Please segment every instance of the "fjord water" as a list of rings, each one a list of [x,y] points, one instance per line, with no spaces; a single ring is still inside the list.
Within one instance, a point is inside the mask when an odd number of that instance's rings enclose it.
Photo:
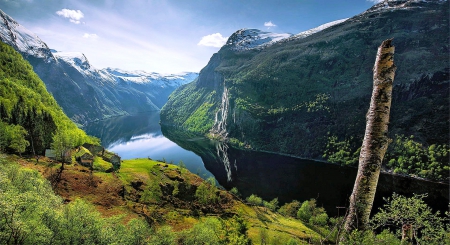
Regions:
[[[228,190],[235,186],[244,197],[255,194],[266,200],[270,200],[278,196],[280,203],[296,200],[303,201],[312,198],[316,198],[319,205],[324,207],[330,215],[338,215],[338,207],[348,206],[348,202],[354,183],[357,169],[320,162],[261,152],[247,151],[235,149],[226,144],[209,140],[172,127],[161,127],[159,123],[159,112],[149,112],[144,114],[114,118],[88,124],[84,129],[90,134],[100,138],[104,146],[122,156],[122,159],[141,158],[149,157],[156,160],[164,159],[168,162],[178,163],[181,159],[188,169],[204,178],[214,176],[220,185]],[[389,197],[394,192],[405,195],[429,193],[425,201],[436,210],[446,211],[449,200],[449,185],[436,183],[404,177],[381,174],[374,206],[379,208],[383,203],[383,197]]]
[[[126,116],[116,117],[99,121],[92,122],[84,126],[84,130],[89,134],[100,138],[103,146],[121,156],[122,160],[137,158],[150,158],[156,160],[164,160],[168,163],[178,164],[181,160],[191,172],[195,173],[204,178],[214,177],[205,167],[200,157],[192,152],[182,148],[162,135],[161,128],[159,124],[159,111],[154,111],[130,116]]]

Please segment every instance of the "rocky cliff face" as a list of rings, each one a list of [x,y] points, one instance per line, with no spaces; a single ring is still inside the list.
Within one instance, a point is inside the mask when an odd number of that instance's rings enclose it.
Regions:
[[[178,87],[194,80],[199,75],[195,73],[189,73],[165,75],[140,71],[124,71],[111,68],[100,70],[91,65],[84,54],[77,52],[59,52],[53,51],[38,37],[0,10],[0,40],[16,49],[26,59],[30,62],[34,70],[44,82],[49,92],[51,92],[58,103],[72,120],[80,124],[113,116],[133,114],[142,112],[159,110],[166,102],[170,94]]]
[[[258,48],[235,49],[233,40],[228,41],[201,72],[197,81],[182,87],[173,94],[161,112],[162,123],[180,126],[199,133],[219,133],[228,140],[257,149],[292,154],[304,157],[321,158],[330,136],[337,136],[339,140],[348,140],[354,151],[360,146],[364,131],[366,114],[369,104],[372,87],[372,70],[377,48],[384,39],[393,38],[396,49],[395,59],[397,67],[389,132],[393,138],[394,134],[414,135],[415,139],[425,144],[448,143],[449,127],[449,46],[448,1],[430,1],[404,0],[377,4],[365,12],[351,18],[285,38]],[[242,36],[242,29],[230,37]],[[197,127],[198,123],[209,127]],[[246,37],[248,41],[256,38]],[[224,107],[227,113],[223,115]]]

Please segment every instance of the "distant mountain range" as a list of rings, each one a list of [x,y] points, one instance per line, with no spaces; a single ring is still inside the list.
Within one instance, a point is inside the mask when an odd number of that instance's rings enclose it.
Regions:
[[[109,68],[99,70],[92,66],[84,54],[76,52],[59,52],[51,49],[36,35],[18,23],[9,16],[0,10],[0,40],[11,46],[30,62],[35,71],[44,82],[48,90],[71,119],[80,124],[113,116],[133,114],[141,112],[159,110],[166,102],[170,94],[179,86],[191,82],[197,77],[199,73],[189,72],[180,74],[164,75],[139,71],[124,71],[119,69]]]
[[[320,159],[333,140],[346,144],[347,151],[355,152],[361,145],[365,127],[365,118],[369,105],[373,83],[372,72],[377,50],[382,41],[391,38],[396,48],[394,60],[397,67],[389,130],[391,139],[396,135],[414,136],[414,140],[426,146],[433,144],[449,144],[449,42],[449,5],[447,1],[389,0],[375,5],[366,11],[349,19],[338,20],[298,34],[272,34],[252,29],[245,29],[235,32],[202,70],[195,82],[180,87],[173,93],[161,112],[162,124],[178,126],[191,131],[225,139],[240,146],[310,158]]]

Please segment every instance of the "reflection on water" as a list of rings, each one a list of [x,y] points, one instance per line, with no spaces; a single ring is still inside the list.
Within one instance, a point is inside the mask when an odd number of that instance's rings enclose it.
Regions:
[[[162,131],[165,136],[184,148],[192,151],[201,157],[206,167],[224,188],[229,189],[236,187],[244,197],[255,194],[269,201],[277,196],[282,204],[294,200],[304,201],[315,197],[319,205],[323,206],[330,215],[337,215],[337,207],[343,207],[348,206],[348,202],[356,176],[357,169],[308,160],[267,153],[237,150],[221,142],[204,141],[190,142],[184,139],[193,137],[186,133],[178,131],[172,128],[167,128],[163,126]],[[428,193],[429,197],[424,200],[434,208],[443,211],[447,210],[447,205],[449,201],[448,184],[439,184],[403,177],[381,174],[373,207],[378,208],[384,204],[383,197],[390,197],[394,192],[411,197],[413,193]]]
[[[232,172],[229,158],[228,157],[228,148],[227,144],[219,143],[217,143],[216,146],[216,150],[217,156],[222,163],[223,163],[227,177],[227,182],[231,182],[233,180],[232,177]],[[236,168],[236,172],[237,170],[236,161],[234,165],[234,167]]]
[[[179,163],[181,160],[191,172],[196,173],[205,178],[214,176],[205,168],[201,158],[192,152],[184,149],[163,136],[159,123],[159,112],[149,112],[136,115],[119,117],[95,122],[89,124],[85,126],[84,130],[89,134],[100,138],[104,146],[109,150],[119,154],[123,159],[142,158],[151,158],[157,160],[164,160],[169,163]],[[191,141],[200,140],[198,138]]]
[[[160,127],[159,122],[159,112],[152,112],[134,116],[119,117],[92,123],[86,126],[85,130],[90,134],[101,138],[103,145],[110,150],[119,154],[124,159],[149,157],[153,159],[176,163],[182,160],[191,172],[196,173],[205,178],[214,176],[220,185],[227,189],[237,187],[240,193],[245,197],[252,194],[256,194],[266,200],[270,200],[278,196],[280,204],[294,200],[304,201],[315,197],[319,205],[324,207],[330,215],[337,215],[337,207],[348,206],[348,202],[356,176],[356,169],[273,154],[238,150],[230,147],[226,144],[209,140],[174,128]],[[408,178],[381,174],[373,207],[380,207],[383,203],[383,197],[389,197],[394,192],[404,195],[410,196],[414,193],[419,194],[426,193],[430,195],[424,200],[435,209],[446,211],[449,200],[449,184],[439,184]]]

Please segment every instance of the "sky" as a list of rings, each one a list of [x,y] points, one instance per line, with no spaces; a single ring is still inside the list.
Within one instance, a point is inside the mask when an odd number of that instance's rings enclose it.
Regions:
[[[138,70],[167,74],[191,71],[198,72],[207,64],[211,56],[218,51],[232,33],[243,28],[253,28],[276,33],[289,33],[296,34],[335,20],[351,17],[365,11],[380,0],[267,0],[0,0],[0,9],[10,16],[26,28],[35,33],[52,49],[65,52],[83,52],[93,66],[99,69],[110,67],[133,71]]]

